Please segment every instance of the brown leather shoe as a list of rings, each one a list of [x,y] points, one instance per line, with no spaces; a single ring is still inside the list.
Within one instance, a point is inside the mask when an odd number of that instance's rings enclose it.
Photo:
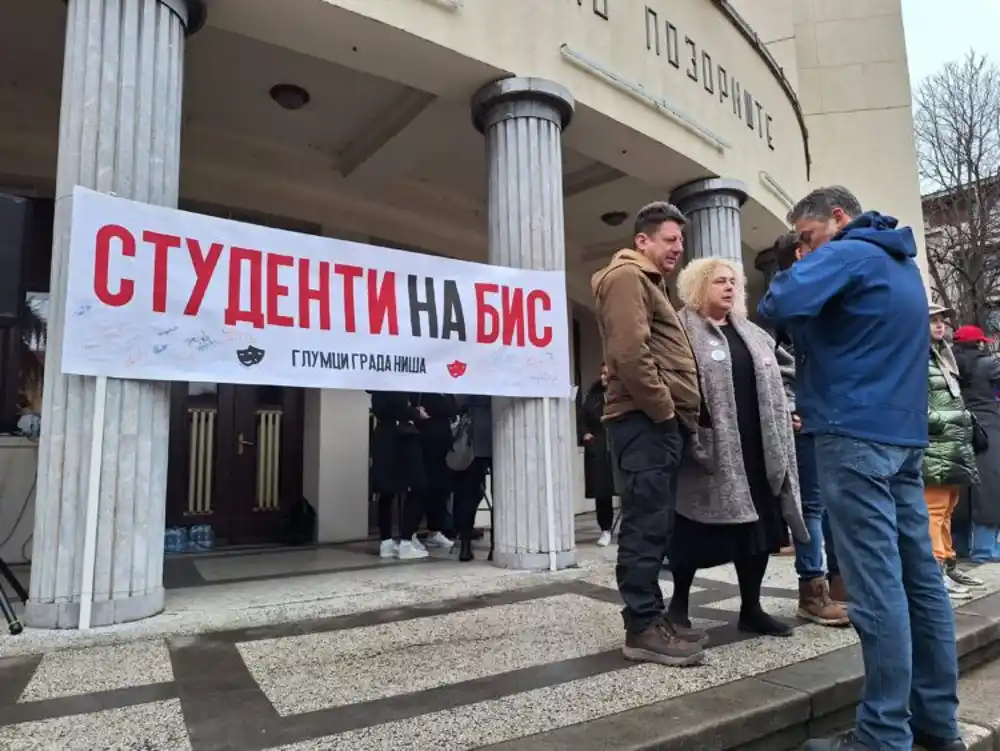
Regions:
[[[844,584],[843,579],[840,575],[833,575],[829,581],[829,598],[835,602],[845,604],[849,602],[848,593]]]
[[[628,660],[643,662],[651,662],[673,667],[693,666],[701,663],[704,657],[704,651],[699,644],[681,639],[666,618],[659,618],[644,631],[640,633],[627,632],[623,655]]]

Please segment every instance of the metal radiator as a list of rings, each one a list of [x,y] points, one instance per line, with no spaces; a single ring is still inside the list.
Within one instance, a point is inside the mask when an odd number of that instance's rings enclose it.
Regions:
[[[257,411],[257,482],[255,511],[274,511],[280,507],[280,471],[282,409],[265,409]]]
[[[217,410],[210,408],[193,408],[188,410],[190,421],[189,483],[187,515],[203,515],[212,513],[212,507],[214,491],[213,477],[214,463],[215,433]]]

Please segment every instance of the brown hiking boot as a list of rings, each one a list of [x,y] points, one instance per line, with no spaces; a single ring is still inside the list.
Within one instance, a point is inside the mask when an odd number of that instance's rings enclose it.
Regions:
[[[846,608],[843,604],[834,602],[830,597],[827,582],[824,576],[807,582],[799,582],[799,607],[797,613],[798,617],[824,626],[837,627],[844,627],[850,625]]]
[[[690,619],[686,617],[667,613],[664,617],[672,628],[677,637],[681,640],[705,646],[709,640],[708,632],[703,630],[692,627]]]
[[[671,624],[664,618],[659,618],[644,631],[640,633],[627,632],[623,654],[626,659],[634,661],[651,662],[673,667],[693,666],[700,663],[705,655],[701,645],[680,638]]]
[[[848,603],[848,593],[844,584],[842,576],[838,575],[832,575],[829,581],[829,596],[832,601],[844,604]]]

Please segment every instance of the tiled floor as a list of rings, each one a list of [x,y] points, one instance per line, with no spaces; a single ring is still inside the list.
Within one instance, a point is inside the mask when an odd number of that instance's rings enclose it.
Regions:
[[[0,747],[6,751],[112,749],[151,751],[294,750],[473,749],[673,699],[832,652],[855,642],[853,631],[798,624],[790,639],[750,638],[733,628],[740,600],[730,567],[704,572],[691,599],[694,618],[711,632],[710,646],[704,666],[682,670],[626,663],[620,653],[619,600],[613,585],[613,549],[582,548],[584,567],[564,574],[517,575],[484,565],[391,566],[175,590],[175,609],[152,626],[112,629],[90,635],[96,646],[0,658]],[[766,607],[791,621],[797,595],[792,558],[775,558],[765,585]],[[29,633],[27,641],[0,640],[7,655],[16,641],[25,653],[53,643]],[[307,567],[311,561],[336,562],[349,559],[296,550]],[[1000,590],[1000,567],[980,569],[994,591]],[[259,562],[256,572],[281,570]],[[225,608],[227,620],[207,617]]]

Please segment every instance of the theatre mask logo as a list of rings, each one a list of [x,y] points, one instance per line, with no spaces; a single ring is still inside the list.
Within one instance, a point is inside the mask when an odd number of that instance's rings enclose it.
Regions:
[[[237,357],[241,365],[248,368],[259,364],[264,358],[266,351],[251,345],[243,349],[237,350]]]

